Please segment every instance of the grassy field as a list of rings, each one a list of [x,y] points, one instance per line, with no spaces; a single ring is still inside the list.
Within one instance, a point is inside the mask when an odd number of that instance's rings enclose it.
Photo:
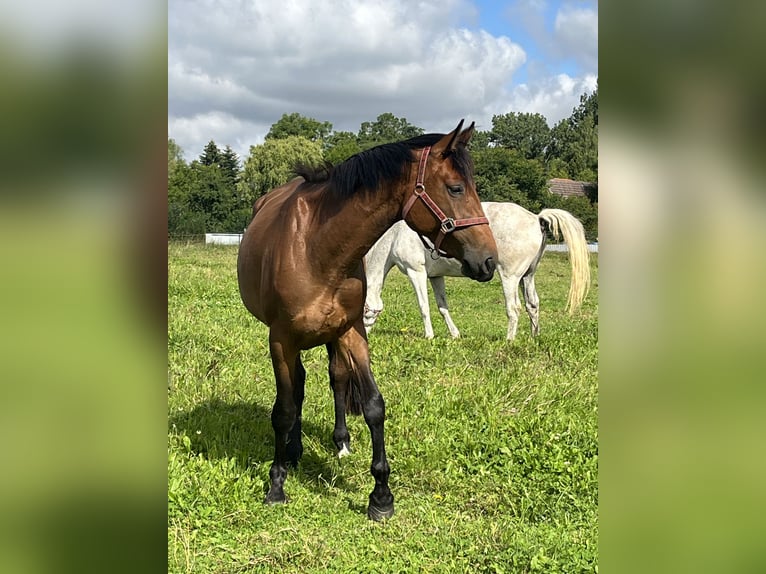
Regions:
[[[324,348],[303,353],[307,376],[303,421],[305,455],[284,486],[291,503],[273,508],[262,505],[273,455],[273,435],[269,416],[275,392],[265,328],[242,307],[236,283],[236,247],[173,244],[169,245],[168,535],[168,572],[450,572],[597,572],[597,493],[598,451],[597,420],[598,294],[597,255],[592,255],[593,286],[581,312],[572,318],[563,311],[570,277],[566,254],[546,253],[536,275],[541,302],[540,337],[531,339],[527,314],[521,313],[517,341],[505,342],[506,322],[499,278],[485,285],[461,278],[446,279],[450,309],[463,338],[451,341],[431,296],[435,340],[425,341],[414,292],[404,276],[392,270],[382,293],[386,307],[369,338],[374,373],[387,405],[386,440],[396,512],[391,520],[375,524],[365,517],[368,493],[372,490],[370,435],[361,417],[349,417],[352,454],[339,461],[332,441],[333,415]]]

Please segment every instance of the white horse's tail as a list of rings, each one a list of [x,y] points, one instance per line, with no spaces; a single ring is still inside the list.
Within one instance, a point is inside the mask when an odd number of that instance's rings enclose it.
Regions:
[[[545,222],[553,235],[558,240],[561,235],[568,246],[572,275],[567,303],[567,308],[570,314],[577,310],[588,293],[591,282],[589,260],[589,254],[583,226],[579,220],[567,211],[559,209],[544,209],[537,215],[540,220]]]

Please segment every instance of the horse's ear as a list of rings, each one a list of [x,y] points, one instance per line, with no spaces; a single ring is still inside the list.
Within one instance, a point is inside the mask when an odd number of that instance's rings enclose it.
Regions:
[[[458,137],[461,133],[461,128],[465,120],[461,119],[455,130],[441,138],[433,148],[434,153],[438,153],[443,157],[447,157],[456,148],[458,141]]]
[[[475,122],[472,122],[470,126],[461,133],[458,139],[459,143],[460,143],[466,146],[468,145],[473,135],[475,130],[474,131]]]

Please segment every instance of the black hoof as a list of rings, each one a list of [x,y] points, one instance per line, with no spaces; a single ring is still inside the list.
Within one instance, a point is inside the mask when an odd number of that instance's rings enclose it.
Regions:
[[[280,504],[286,504],[289,500],[283,493],[279,494],[275,494],[269,493],[265,498],[263,503],[270,506]]]
[[[392,517],[394,513],[394,509],[393,504],[387,508],[380,508],[372,504],[369,504],[367,512],[368,519],[378,522],[388,518]]]

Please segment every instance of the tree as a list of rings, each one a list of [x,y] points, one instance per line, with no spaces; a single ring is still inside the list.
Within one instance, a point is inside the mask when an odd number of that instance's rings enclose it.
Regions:
[[[550,139],[550,129],[544,116],[538,113],[517,113],[512,112],[502,115],[494,115],[492,119],[492,139],[498,146],[518,150],[521,155],[527,159],[541,159]]]
[[[320,143],[300,136],[289,136],[281,139],[269,138],[262,145],[251,146],[249,157],[245,160],[244,168],[237,187],[239,194],[243,201],[250,205],[258,198],[271,190],[289,181],[294,174],[293,169],[297,164],[316,165],[322,164],[324,160]]]
[[[390,143],[407,139],[423,134],[424,130],[416,126],[412,125],[404,118],[398,118],[391,113],[383,113],[377,117],[376,122],[362,122],[358,135],[358,141],[361,148],[365,149],[386,143]]]
[[[220,158],[219,165],[228,184],[235,188],[239,175],[240,169],[239,158],[235,151],[229,146],[227,145],[224,151],[221,153]]]
[[[556,124],[551,132],[551,140],[546,153],[546,163],[551,167],[556,166],[560,172],[561,163],[554,163],[556,159],[563,161],[566,166],[567,177],[575,180],[596,182],[598,175],[598,89],[591,94],[583,94],[580,99],[580,105],[574,109],[571,116],[562,120]]]
[[[172,138],[168,138],[168,172],[169,176],[181,165],[185,165],[182,148]]]
[[[328,137],[332,130],[332,124],[329,122],[321,122],[312,118],[305,117],[297,113],[283,114],[279,121],[273,124],[265,139],[282,139],[292,136],[300,136],[312,141],[321,141]]]
[[[326,161],[334,165],[338,164],[361,151],[356,134],[346,131],[342,131],[334,133],[325,139],[324,152],[324,157]]]
[[[170,138],[168,144],[168,232],[174,235],[194,235],[209,232],[222,232],[241,231],[246,224],[251,211],[250,206],[241,201],[237,194],[236,186],[239,170],[239,159],[229,145],[222,153],[212,140],[206,146],[199,160],[187,165],[182,159],[181,148]]]
[[[221,157],[221,153],[219,149],[212,139],[206,146],[200,156],[199,162],[203,165],[208,166],[215,165],[219,164]]]
[[[489,147],[493,147],[492,140],[492,131],[478,131],[477,129],[474,133],[469,143],[468,149],[472,152],[481,150],[485,149]]]
[[[482,201],[511,201],[533,211],[538,210],[543,203],[548,192],[546,179],[543,167],[539,161],[525,159],[518,151],[499,147],[493,147],[471,153],[474,158],[477,190]]]
[[[204,213],[198,214],[193,212],[189,204],[189,194],[193,184],[194,175],[190,166],[183,162],[173,161],[173,168],[168,171],[168,232],[172,235],[182,235],[201,234],[205,232],[207,217]]]

